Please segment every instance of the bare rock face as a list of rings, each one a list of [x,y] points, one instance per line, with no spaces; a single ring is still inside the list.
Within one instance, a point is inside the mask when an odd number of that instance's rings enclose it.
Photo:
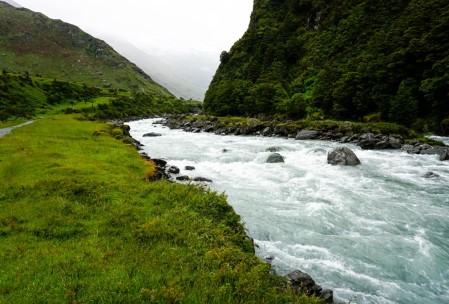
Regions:
[[[353,151],[346,147],[340,147],[335,149],[329,153],[327,158],[328,164],[335,165],[354,166],[362,164]]]

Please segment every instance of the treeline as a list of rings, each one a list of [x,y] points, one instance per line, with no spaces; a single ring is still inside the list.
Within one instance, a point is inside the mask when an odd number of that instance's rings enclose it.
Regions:
[[[4,71],[0,76],[0,121],[5,121],[9,119],[22,118],[30,119],[40,112],[44,112],[57,105],[67,105],[61,111],[66,114],[75,113],[82,113],[89,119],[127,119],[133,117],[148,117],[165,113],[191,113],[197,111],[201,108],[201,103],[197,101],[179,99],[150,93],[143,93],[129,92],[119,89],[103,89],[54,79],[36,78],[30,77],[29,73],[15,74]],[[102,102],[95,102],[98,97],[108,97]]]
[[[201,103],[197,101],[178,99],[173,97],[171,98],[141,93],[134,93],[130,96],[119,96],[108,103],[100,104],[92,111],[87,108],[84,112],[90,117],[96,119],[127,119],[141,117],[149,117],[166,113],[192,113],[197,111],[201,108]]]
[[[449,135],[449,2],[442,0],[421,1],[417,0],[362,1],[348,0],[327,1],[319,0],[256,0],[248,31],[232,48],[230,52],[222,52],[220,66],[205,97],[205,109],[209,112],[220,115],[284,114],[294,118],[304,118],[319,119],[325,117],[341,119],[395,122],[422,131],[433,131]]]
[[[74,103],[78,101],[88,101],[103,94],[102,90],[98,88],[61,81],[41,78],[32,78],[28,72],[21,74],[10,73],[6,71],[2,71],[0,75],[0,120],[5,121],[12,118],[32,118],[38,111],[48,109],[52,106],[65,103]]]

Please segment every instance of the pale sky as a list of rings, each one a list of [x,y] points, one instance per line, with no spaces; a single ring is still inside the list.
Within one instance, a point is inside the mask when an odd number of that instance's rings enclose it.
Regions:
[[[252,10],[253,0],[129,0],[125,1],[113,0],[16,0],[14,1],[29,9],[40,12],[54,19],[59,19],[78,26],[83,30],[98,38],[113,37],[129,42],[142,49],[160,49],[164,51],[181,52],[188,52],[195,50],[216,53],[227,50],[241,37],[248,27],[250,16]]]

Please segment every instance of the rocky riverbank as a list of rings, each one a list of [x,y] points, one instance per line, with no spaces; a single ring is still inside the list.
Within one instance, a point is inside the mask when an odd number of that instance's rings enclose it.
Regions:
[[[322,124],[314,127],[295,122],[287,122],[265,121],[254,119],[248,119],[239,121],[225,120],[223,121],[216,117],[205,117],[197,118],[189,116],[179,115],[173,115],[156,122],[164,125],[172,129],[181,129],[187,132],[191,132],[195,133],[204,132],[213,133],[221,135],[246,135],[276,137],[294,138],[297,140],[324,140],[337,141],[343,143],[353,143],[365,150],[403,149],[410,154],[437,155],[442,161],[449,160],[449,147],[445,146],[440,143],[435,142],[436,145],[431,145],[421,140],[414,140],[406,141],[405,130],[402,128],[384,128],[384,130],[368,126],[362,127],[350,122],[332,123]]]
[[[306,273],[299,270],[295,270],[284,276],[288,285],[296,292],[297,292],[320,298],[324,303],[329,304],[334,303],[333,295],[333,291],[329,289],[324,289],[319,285]],[[154,162],[155,166],[155,172],[151,178],[148,178],[149,181],[162,180],[166,180],[171,182],[175,180],[180,182],[189,181],[207,183],[212,183],[213,181],[207,178],[199,177],[191,178],[187,176],[178,176],[174,179],[172,175],[177,175],[180,173],[180,169],[175,166],[169,166],[165,160],[153,158],[143,152],[139,152],[145,160]],[[122,122],[115,122],[115,126],[121,129],[124,135],[132,138],[130,133],[130,127]],[[138,151],[141,151],[143,144],[136,140],[134,138],[132,144]],[[143,137],[157,137],[161,135],[157,133],[147,133],[151,134]],[[184,169],[188,171],[194,171],[196,167],[190,166],[186,166]],[[158,122],[166,124],[169,119]]]

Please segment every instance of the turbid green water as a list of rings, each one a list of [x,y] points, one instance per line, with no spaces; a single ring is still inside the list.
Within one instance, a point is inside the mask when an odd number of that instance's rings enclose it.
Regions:
[[[357,298],[358,303],[398,303],[441,304],[449,302],[449,162],[440,162],[436,156],[410,155],[402,151],[363,151],[352,145],[346,145],[354,151],[362,162],[362,166],[352,167],[331,166],[326,163],[327,152],[341,144],[323,141],[297,141],[290,139],[232,136],[220,136],[205,133],[193,134],[152,125],[152,120],[130,122],[133,137],[145,144],[144,150],[152,157],[164,158],[181,169],[181,175],[208,177],[213,180],[211,187],[220,192],[226,191],[230,202],[245,222],[249,235],[255,239],[258,255],[262,258],[271,255],[273,266],[278,273],[283,274],[295,269],[300,269],[310,274],[322,287],[334,289],[336,300],[348,301]],[[264,150],[274,146],[280,148],[286,162],[282,164],[270,164],[264,163],[270,153]],[[164,135],[160,137],[142,138],[143,133],[156,132]],[[423,176],[430,171],[439,174],[438,178],[427,179]],[[196,171],[184,171],[185,165],[196,166]]]

